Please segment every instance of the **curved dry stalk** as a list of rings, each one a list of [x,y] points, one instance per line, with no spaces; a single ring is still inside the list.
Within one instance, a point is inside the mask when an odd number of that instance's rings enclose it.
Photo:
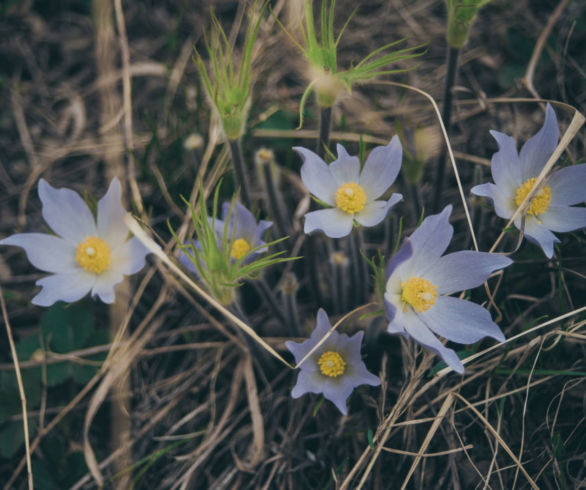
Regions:
[[[28,414],[27,409],[26,396],[22,379],[18,356],[15,345],[4,299],[4,295],[1,285],[0,288],[0,305],[2,310],[2,314],[7,333],[16,376],[21,403],[21,407],[23,419],[23,424],[25,447],[25,452],[27,468],[29,490],[33,490],[34,486],[32,469],[31,456],[30,437],[28,423]]]

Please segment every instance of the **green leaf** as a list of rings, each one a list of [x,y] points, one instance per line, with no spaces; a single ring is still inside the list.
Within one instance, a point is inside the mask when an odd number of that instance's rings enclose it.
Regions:
[[[15,421],[10,422],[0,429],[0,456],[9,459],[15,456],[21,449],[24,443],[24,429],[22,421]],[[37,423],[35,419],[29,417],[29,436],[32,438],[36,432]]]

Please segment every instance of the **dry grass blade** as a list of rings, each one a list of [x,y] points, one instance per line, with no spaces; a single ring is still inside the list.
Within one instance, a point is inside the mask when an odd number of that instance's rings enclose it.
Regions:
[[[412,475],[419,464],[424,454],[432,439],[448,411],[452,406],[454,399],[452,393],[449,393],[441,407],[424,440],[417,455],[410,468],[407,475],[404,480],[400,490],[405,489]]]
[[[21,403],[21,407],[23,419],[23,424],[25,447],[28,478],[28,484],[29,490],[34,490],[31,457],[30,437],[29,432],[26,396],[19,364],[18,356],[15,345],[4,299],[4,295],[1,285],[0,287],[0,305],[2,310],[2,314],[7,333],[15,370]]]
[[[496,439],[499,444],[508,454],[523,474],[533,489],[539,490],[539,487],[533,480],[527,472],[525,468],[501,436],[481,413],[467,400],[458,393],[454,392],[454,395],[464,403],[480,420]]]

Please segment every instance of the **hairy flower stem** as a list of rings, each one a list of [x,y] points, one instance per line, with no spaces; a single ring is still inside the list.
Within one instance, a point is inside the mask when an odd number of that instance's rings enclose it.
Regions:
[[[332,107],[320,107],[319,126],[319,131],[317,143],[316,148],[316,153],[322,158],[324,158],[326,154],[326,150],[329,146],[330,138],[332,115]]]
[[[270,213],[268,213],[275,221],[277,236],[281,237],[289,235],[290,225],[283,211],[283,206],[282,197],[274,182],[271,166],[275,164],[273,162],[262,165],[262,169]]]
[[[253,281],[249,281],[254,288],[260,296],[276,318],[283,324],[287,323],[287,317],[283,312],[274,295],[271,289],[263,277]]]
[[[241,144],[241,139],[229,139],[228,141],[235,172],[237,188],[238,186],[240,189],[240,199],[244,206],[250,209],[251,205],[248,183],[246,177],[245,167]]]
[[[288,322],[284,323],[288,326],[289,330],[288,334],[292,336],[302,336],[303,334],[299,317],[297,301],[298,280],[293,272],[285,274],[281,288],[282,294],[283,308]]]
[[[365,262],[360,252],[363,248],[362,234],[360,230],[354,230],[350,236],[351,261],[352,273],[352,277],[354,284],[354,289],[355,293],[353,296],[356,302],[351,302],[351,306],[355,306],[364,303],[368,293],[368,273]]]
[[[449,47],[447,54],[447,71],[443,90],[442,121],[445,127],[448,138],[451,133],[451,126],[450,122],[452,109],[452,89],[456,78],[458,65],[458,60],[460,49],[458,48]],[[437,163],[435,181],[435,190],[432,205],[432,213],[437,213],[440,211],[442,194],[444,186],[446,162],[447,158],[447,148],[443,144],[442,150],[438,159]]]

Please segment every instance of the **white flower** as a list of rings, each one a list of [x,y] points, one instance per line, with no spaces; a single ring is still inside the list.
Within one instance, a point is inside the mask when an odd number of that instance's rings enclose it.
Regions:
[[[293,148],[305,159],[301,171],[302,180],[312,194],[332,208],[310,212],[305,215],[304,233],[310,233],[315,230],[321,230],[330,238],[340,238],[350,234],[355,219],[362,226],[371,227],[380,223],[386,216],[390,208],[402,199],[402,194],[392,194],[388,201],[376,200],[388,190],[395,180],[401,167],[402,149],[398,136],[394,136],[387,146],[378,146],[371,151],[361,172],[359,159],[355,156],[350,156],[341,145],[337,145],[338,158],[328,166],[318,155],[309,150],[301,147]]]
[[[54,274],[40,279],[35,283],[43,288],[33,299],[32,303],[41,306],[50,306],[57,301],[73,302],[79,300],[89,292],[106,303],[115,302],[114,287],[123,280],[123,276],[137,273],[145,264],[145,256],[150,252],[135,238],[127,239],[129,231],[122,219],[126,213],[121,204],[121,186],[119,180],[114,178],[107,192],[98,203],[97,214],[97,224],[92,213],[79,194],[69,189],[54,189],[43,178],[39,182],[38,190],[44,219],[56,235],[37,233],[14,234],[0,241],[0,245],[10,245],[22,247],[32,265],[42,270]]]

